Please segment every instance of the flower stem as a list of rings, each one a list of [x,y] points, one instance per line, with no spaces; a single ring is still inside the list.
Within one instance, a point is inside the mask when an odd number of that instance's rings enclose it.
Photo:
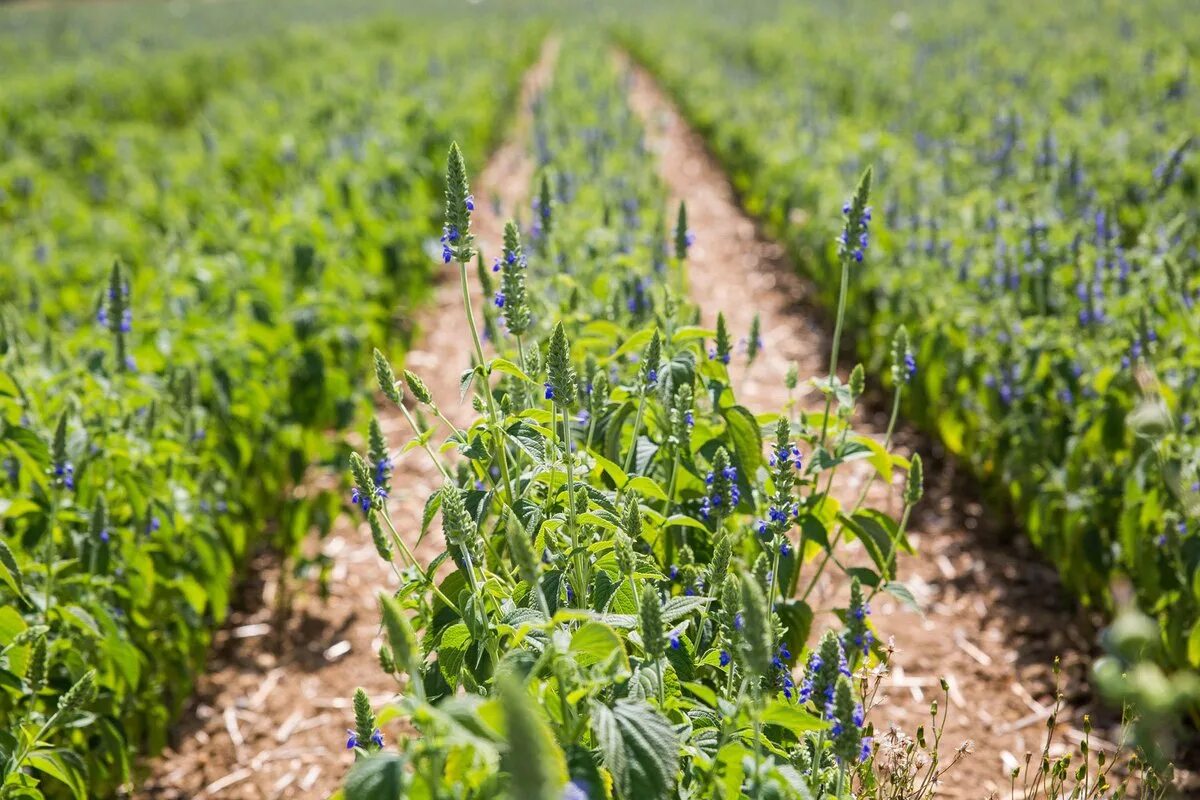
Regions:
[[[388,514],[382,512],[380,515],[386,523],[392,536],[393,540],[409,562],[419,573],[423,580],[448,607],[461,615],[455,603],[448,598],[433,581],[429,573],[422,567],[395,528]]]
[[[849,271],[849,259],[844,255],[841,259],[841,278],[840,282],[837,312],[831,350],[829,378],[830,384],[826,398],[824,418],[822,423],[821,446],[825,445],[833,397],[833,387],[837,374],[837,366],[847,298]]]
[[[562,413],[564,458],[566,462],[568,502],[568,527],[571,540],[577,587],[577,593],[581,602],[580,607],[587,608],[587,571],[586,556],[580,549],[575,503],[573,464],[573,441],[571,436],[568,410],[563,406]]]
[[[510,504],[516,500],[508,473],[507,453],[503,438],[498,415],[488,378],[482,344],[473,312],[467,276],[467,266],[465,262],[459,261],[460,282],[464,305],[483,383],[482,391],[488,411],[488,415],[501,472],[501,477]]]

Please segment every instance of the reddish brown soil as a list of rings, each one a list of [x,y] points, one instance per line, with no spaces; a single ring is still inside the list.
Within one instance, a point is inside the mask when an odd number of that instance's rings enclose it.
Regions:
[[[256,800],[327,797],[338,788],[353,758],[345,751],[346,729],[354,725],[350,701],[356,687],[363,687],[378,705],[394,698],[396,686],[379,667],[376,655],[380,640],[377,592],[397,587],[395,576],[378,556],[362,518],[346,514],[329,537],[312,545],[333,563],[328,596],[322,598],[311,583],[300,588],[286,620],[275,619],[272,611],[280,580],[280,565],[267,556],[254,566],[255,581],[247,588],[246,611],[235,614],[217,638],[209,664],[177,733],[177,744],[152,766],[151,776],[136,795],[145,798]],[[417,336],[403,364],[422,376],[452,422],[467,425],[474,415],[469,405],[458,405],[458,378],[469,351],[457,272],[447,267],[432,300],[416,313]],[[486,252],[499,252],[504,217],[495,211],[493,198],[505,215],[512,215],[531,183],[532,165],[526,154],[530,103],[551,75],[557,44],[552,38],[523,82],[519,117],[513,132],[471,184],[478,202],[472,227]],[[390,511],[397,528],[415,540],[425,499],[441,482],[427,455],[418,448],[396,458]],[[380,402],[383,429],[396,449],[413,435],[402,414]],[[432,531],[416,553],[425,564],[443,548],[439,535]]]

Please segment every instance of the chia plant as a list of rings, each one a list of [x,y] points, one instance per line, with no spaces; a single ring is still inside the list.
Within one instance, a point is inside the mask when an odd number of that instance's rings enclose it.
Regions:
[[[767,442],[760,418],[739,403],[727,369],[733,346],[723,314],[713,331],[695,328],[696,310],[683,300],[679,277],[657,270],[650,254],[663,249],[660,216],[607,213],[609,208],[646,208],[663,197],[651,169],[628,170],[618,147],[597,148],[549,120],[536,129],[561,132],[555,174],[574,177],[583,164],[603,175],[620,169],[622,182],[581,181],[572,202],[556,202],[551,226],[548,188],[539,197],[539,252],[564,254],[562,262],[524,265],[515,226],[509,226],[500,260],[504,294],[503,311],[523,292],[532,313],[486,352],[469,322],[471,363],[460,384],[479,416],[467,427],[455,427],[435,412],[427,426],[403,409],[412,439],[390,452],[432,460],[446,481],[427,501],[419,530],[399,532],[366,459],[351,458],[351,473],[381,555],[393,561],[402,586],[381,600],[387,642],[379,660],[403,681],[392,709],[420,732],[378,752],[361,744],[377,723],[364,716],[354,733],[361,755],[346,786],[361,787],[375,770],[397,768],[407,782],[432,788],[448,785],[443,765],[452,759],[473,775],[481,796],[517,791],[555,797],[589,796],[587,787],[611,785],[614,798],[712,796],[715,756],[735,771],[722,779],[752,797],[797,796],[785,774],[803,751],[815,766],[799,780],[845,799],[864,779],[865,708],[851,669],[876,665],[863,588],[854,583],[839,626],[810,643],[812,611],[796,575],[818,575],[839,537],[805,540],[814,525],[860,538],[866,513],[893,537],[869,570],[871,587],[894,584],[893,552],[908,547],[903,525],[870,508],[839,513],[827,501],[839,450],[818,459],[823,423],[792,408],[770,416]],[[454,150],[447,171],[450,260],[459,262],[465,314],[472,314],[462,247],[470,242],[467,177]],[[613,303],[603,287],[616,257],[664,303],[635,308]],[[428,531],[440,513],[445,550],[430,562],[418,562],[405,539]],[[594,79],[576,85],[560,75],[538,113],[551,114],[578,91],[597,91]],[[377,354],[375,372],[382,393],[395,405],[402,392],[390,365]],[[832,442],[862,442],[846,412],[828,420]],[[614,139],[633,142],[638,134],[632,117],[620,114],[606,122]],[[880,448],[875,464],[885,480],[910,463]],[[425,408],[438,406],[417,376],[406,373],[405,389]],[[841,401],[851,409],[865,391],[866,371],[859,369]],[[608,251],[593,231],[623,225]],[[392,796],[346,792],[349,800],[395,800]],[[630,193],[630,203],[601,192],[601,184]],[[799,686],[793,671],[796,662],[810,667]],[[620,102],[615,74],[606,101]],[[484,720],[508,719],[507,732]],[[375,444],[371,464],[389,448]],[[589,71],[612,69],[588,60]],[[477,733],[459,738],[457,725]]]

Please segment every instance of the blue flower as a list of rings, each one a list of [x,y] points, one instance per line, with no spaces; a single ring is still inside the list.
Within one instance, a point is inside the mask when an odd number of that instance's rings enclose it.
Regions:
[[[71,462],[65,460],[56,464],[54,471],[54,475],[61,481],[63,486],[68,489],[74,489],[75,485],[73,475],[74,471]]]
[[[735,630],[740,631],[744,628],[744,617],[742,612],[738,612],[735,616],[734,621],[734,626]]]
[[[447,264],[451,262],[453,255],[452,251],[448,245],[443,244],[442,252],[442,256],[443,262]]]
[[[381,749],[384,745],[384,739],[380,730],[377,727],[373,732],[371,738],[371,743]]]
[[[151,516],[147,523],[147,532],[155,532],[159,530],[161,526],[160,519],[156,516]]]
[[[856,705],[852,713],[852,721],[856,727],[862,727],[865,717],[863,708],[861,704]]]
[[[465,206],[468,212],[473,212],[475,209],[475,205],[473,195],[468,195],[465,201]]]
[[[676,650],[680,649],[681,645],[680,639],[678,634],[673,633],[669,638],[669,644],[671,648]]]
[[[390,458],[384,457],[379,460],[375,465],[375,480],[376,484],[382,486],[386,483],[392,469],[392,464]]]
[[[865,761],[870,758],[872,751],[872,737],[864,737],[862,741],[860,753],[860,760]]]
[[[722,667],[728,666],[731,661],[731,656],[729,652],[723,649],[720,653],[719,662]]]
[[[781,543],[780,548],[780,555],[786,557],[790,554],[791,551],[789,542],[785,540]]]
[[[695,423],[694,422],[694,415],[693,411],[689,409],[689,410],[685,412],[684,418],[685,422],[688,427],[693,427]]]
[[[499,272],[501,268],[500,262],[498,258],[495,258],[492,267],[492,272],[495,273]]]
[[[502,308],[505,303],[505,294],[501,291],[496,291],[494,298],[494,303],[498,308]]]
[[[351,750],[357,747],[359,743],[356,732],[348,729],[347,731],[348,735],[346,743],[346,749]]]
[[[544,393],[544,398],[547,400],[553,400],[555,396],[555,391],[553,385],[549,382],[545,382],[544,385],[545,392]]]
[[[647,373],[647,382],[651,385],[657,384],[658,376],[657,370],[653,369],[649,369]]]

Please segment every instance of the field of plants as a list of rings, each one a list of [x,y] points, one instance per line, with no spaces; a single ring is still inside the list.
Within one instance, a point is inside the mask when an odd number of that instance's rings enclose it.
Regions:
[[[1064,798],[1196,796],[1200,707],[1200,184],[1200,19],[1185,0],[1067,2],[1036,9],[987,2],[629,3],[474,2],[120,2],[0,5],[0,798],[518,798],[522,800]]]

